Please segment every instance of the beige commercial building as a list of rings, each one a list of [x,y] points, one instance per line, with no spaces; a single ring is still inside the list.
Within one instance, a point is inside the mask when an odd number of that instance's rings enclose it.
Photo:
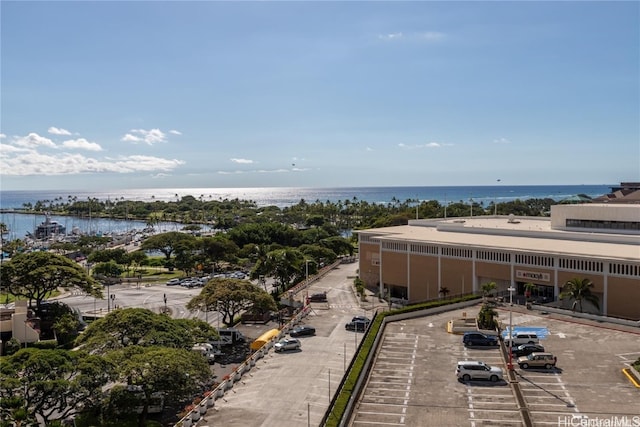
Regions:
[[[414,302],[418,302],[442,297],[441,289],[446,288],[448,297],[479,291],[484,283],[496,282],[498,294],[509,295],[508,287],[513,286],[512,296],[517,300],[522,300],[527,282],[536,285],[531,297],[540,302],[570,307],[571,301],[559,301],[558,297],[565,283],[576,278],[590,280],[594,285],[592,291],[599,299],[600,310],[585,304],[584,311],[598,312],[603,315],[640,320],[640,204],[588,204],[552,206],[551,217],[511,217],[491,216],[411,220],[408,225],[362,230],[358,231],[359,241],[359,276],[368,288],[377,288],[381,294]]]

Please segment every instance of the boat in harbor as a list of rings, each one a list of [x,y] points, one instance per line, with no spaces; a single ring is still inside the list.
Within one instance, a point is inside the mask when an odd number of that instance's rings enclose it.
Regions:
[[[45,214],[45,221],[38,225],[34,231],[33,237],[36,239],[47,239],[51,237],[63,235],[66,233],[66,229],[63,225],[58,222],[51,219],[49,214]]]

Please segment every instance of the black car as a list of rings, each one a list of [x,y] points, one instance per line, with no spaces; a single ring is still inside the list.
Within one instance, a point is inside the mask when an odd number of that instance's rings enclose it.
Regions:
[[[312,302],[327,302],[327,299],[326,292],[322,292],[324,293],[315,293],[308,297],[309,301]]]
[[[527,356],[532,353],[537,352],[545,352],[544,346],[537,344],[521,344],[523,345],[516,346],[512,348],[512,355],[515,357]]]
[[[354,322],[359,322],[357,321],[368,323],[372,322],[371,321],[370,319],[364,316],[354,316],[351,321]]]
[[[498,346],[499,344],[498,338],[495,336],[488,335],[478,332],[466,332],[463,337],[463,344],[466,346]]]
[[[367,328],[370,322],[368,322],[361,320],[356,320],[345,324],[345,329],[351,331],[355,331],[364,332]]]
[[[302,325],[304,326],[298,326],[293,329],[289,332],[290,337],[307,336],[311,336],[315,335],[316,331],[314,327],[306,325]]]

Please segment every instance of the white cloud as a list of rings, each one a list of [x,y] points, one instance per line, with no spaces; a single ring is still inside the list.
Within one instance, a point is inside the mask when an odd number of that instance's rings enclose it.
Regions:
[[[182,133],[180,131],[176,130],[169,130],[169,133],[175,135],[182,135]]]
[[[439,148],[447,144],[436,143],[438,142],[428,142],[430,143],[420,144],[409,145],[402,143],[397,144],[400,148],[409,149],[431,148]]]
[[[81,149],[91,151],[102,151],[102,147],[96,143],[90,142],[83,138],[79,138],[74,140],[67,140],[62,143],[62,148],[75,149]]]
[[[55,143],[51,139],[41,136],[36,133],[30,133],[26,136],[22,137],[15,137],[14,144],[22,147],[31,148],[42,147],[57,148]]]
[[[4,147],[0,157],[0,168],[6,176],[45,176],[67,174],[102,173],[124,173],[161,171],[166,172],[171,171],[185,162],[174,159],[166,159],[149,156],[125,156],[116,158],[98,159],[77,154],[65,153],[55,155],[43,154],[33,150],[24,150],[19,154],[16,148],[9,150],[10,155],[5,155]]]
[[[230,160],[235,163],[242,164],[253,164],[254,162],[253,160],[240,158],[231,158]]]
[[[383,34],[378,35],[378,39],[386,41],[392,41],[396,42],[401,41],[426,42],[434,42],[439,41],[445,38],[447,36],[443,33],[434,31],[428,31],[424,32],[407,33],[399,32]]]
[[[124,135],[121,140],[125,142],[138,142],[143,141],[141,140],[143,139],[138,137],[127,133],[127,134]]]
[[[493,141],[493,143],[498,144],[510,144],[511,142],[506,138],[498,138]]]
[[[400,32],[396,32],[398,33],[392,33],[382,34],[378,35],[378,38],[384,40],[398,40],[403,38],[403,34]]]
[[[49,126],[48,133],[50,133],[56,135],[72,135],[70,134],[72,133],[67,130],[62,128],[52,127],[54,126],[50,127]]]
[[[309,169],[285,169],[279,168],[281,169],[273,169],[269,170],[265,169],[249,170],[222,171],[216,172],[221,175],[230,175],[247,174],[256,173],[260,174],[283,173],[289,173],[292,171],[303,171]]]
[[[133,155],[134,156],[121,157],[116,160],[116,164],[126,172],[149,171],[170,171],[185,163],[184,161],[173,159],[166,159],[153,156]]]
[[[0,156],[10,154],[8,153],[27,152],[33,152],[33,150],[26,148],[17,147],[13,145],[2,143],[0,143]]]
[[[4,133],[0,133],[0,139],[5,138],[6,138],[6,135]]]
[[[369,152],[374,151],[374,149],[370,147],[366,147],[366,148],[365,150]]]
[[[120,140],[127,142],[143,142],[149,145],[152,145],[159,142],[166,142],[166,134],[161,131],[162,130],[156,128],[156,129],[147,130],[143,129],[133,129]]]

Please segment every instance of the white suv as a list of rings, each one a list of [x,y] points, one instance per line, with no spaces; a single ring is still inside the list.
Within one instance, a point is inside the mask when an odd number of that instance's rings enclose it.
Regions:
[[[507,335],[504,339],[504,343],[506,347],[509,347],[509,342],[512,341],[512,347],[516,347],[522,344],[539,344],[539,339],[537,335],[532,333],[517,333],[512,336]]]
[[[481,361],[459,361],[457,364],[456,373],[457,377],[465,382],[474,379],[482,379],[496,382],[503,379],[503,370],[498,367],[493,367],[488,365]]]

